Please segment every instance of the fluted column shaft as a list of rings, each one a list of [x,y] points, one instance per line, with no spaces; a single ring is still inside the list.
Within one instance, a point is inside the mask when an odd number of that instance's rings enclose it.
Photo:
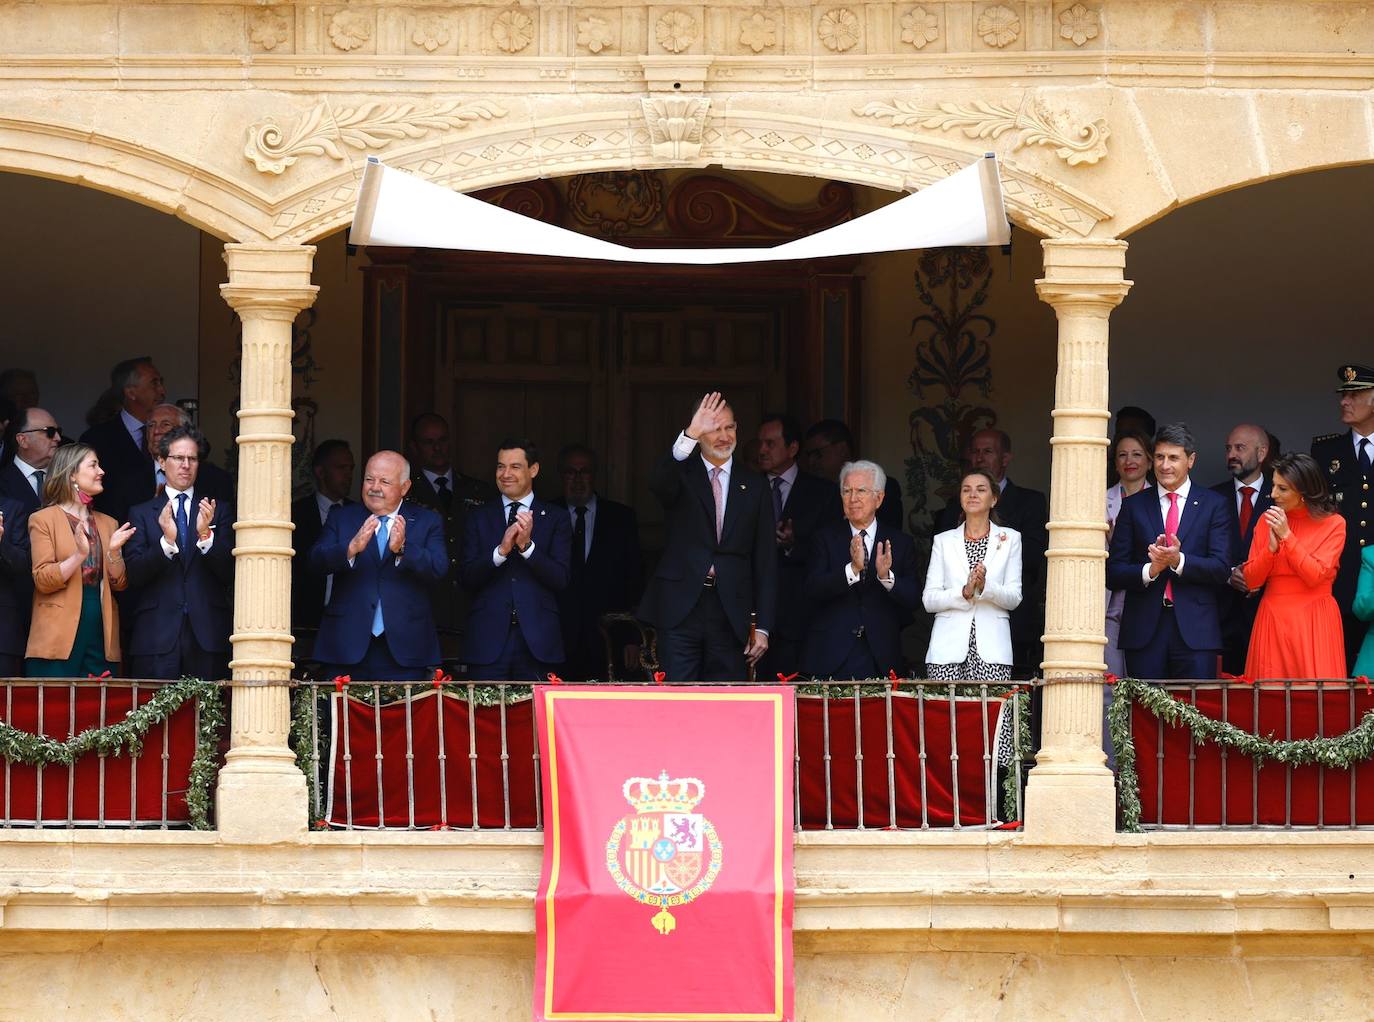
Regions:
[[[1133,284],[1124,278],[1126,243],[1118,240],[1044,240],[1045,277],[1036,283],[1039,297],[1054,308],[1059,324],[1048,547],[1044,676],[1048,682],[1042,707],[1042,745],[1027,788],[1026,837],[1057,843],[1110,841],[1114,830],[1114,789],[1102,749],[1102,683],[1105,670],[1105,507],[1107,434],[1110,418],[1108,380],[1108,318]]]
[[[292,527],[290,514],[292,429],[292,325],[297,313],[313,304],[318,288],[310,283],[314,246],[228,244],[224,250],[229,279],[220,292],[242,321],[238,504],[234,552],[236,564],[232,675],[231,747],[218,789],[217,816],[220,832],[237,840],[261,842],[287,839],[304,833],[307,821],[305,784],[289,748],[291,648],[290,614]]]

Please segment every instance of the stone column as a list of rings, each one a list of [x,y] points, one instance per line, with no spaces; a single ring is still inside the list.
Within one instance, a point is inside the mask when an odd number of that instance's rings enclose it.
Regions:
[[[1108,317],[1133,285],[1124,278],[1126,243],[1116,240],[1077,239],[1043,241],[1045,277],[1037,282],[1038,296],[1053,307],[1059,323],[1048,548],[1044,677],[1047,681],[1042,710],[1042,746],[1029,777],[1025,811],[1026,840],[1047,843],[1108,843],[1115,832],[1114,784],[1102,750],[1102,683],[1105,670],[1105,508],[1107,433],[1110,418],[1108,380]]]
[[[294,839],[306,833],[308,808],[305,781],[288,746],[290,711],[288,682],[292,670],[290,616],[292,529],[290,513],[292,424],[292,325],[297,313],[313,304],[318,288],[310,283],[314,246],[229,244],[224,248],[229,280],[220,293],[242,320],[242,341],[238,497],[235,550],[236,572],[232,673],[231,747],[218,784],[217,826],[226,841],[265,843]]]

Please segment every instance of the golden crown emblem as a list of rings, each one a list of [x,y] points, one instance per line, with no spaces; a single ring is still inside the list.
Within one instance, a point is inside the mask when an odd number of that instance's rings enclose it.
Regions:
[[[705,796],[705,783],[696,778],[685,778],[669,779],[666,771],[662,771],[657,779],[642,777],[632,777],[624,782],[622,793],[637,814],[660,812],[677,813],[690,813]]]
[[[1343,368],[1344,379],[1348,382],[1353,382],[1358,375],[1356,370],[1351,365]]]

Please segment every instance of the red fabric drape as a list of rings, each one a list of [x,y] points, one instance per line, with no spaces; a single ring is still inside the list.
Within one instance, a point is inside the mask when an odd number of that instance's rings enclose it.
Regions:
[[[109,825],[160,824],[163,818],[164,756],[167,793],[166,817],[169,823],[189,822],[186,798],[190,768],[196,749],[196,712],[193,700],[176,711],[163,726],[154,726],[145,738],[141,755],[132,761],[126,753],[102,758],[92,753],[82,757],[73,767],[47,766],[41,770],[41,819],[46,823],[96,824],[102,817]],[[134,708],[152,699],[156,689],[140,688],[136,701],[131,687],[107,687],[102,720],[100,686],[93,684],[42,685],[42,717],[39,712],[39,685],[11,684],[0,706],[7,723],[21,731],[64,739],[85,730],[118,721]],[[11,763],[0,786],[0,815],[16,824],[33,824],[39,817],[40,769]]]
[[[1191,734],[1185,727],[1162,726],[1154,715],[1137,705],[1131,712],[1143,821],[1147,825],[1275,825],[1314,826],[1320,819],[1326,827],[1348,826],[1351,819],[1351,785],[1354,778],[1356,823],[1374,825],[1374,762],[1364,762],[1351,771],[1312,766],[1291,768],[1269,761],[1255,770],[1253,761],[1232,751],[1224,756],[1216,743],[1192,747]],[[1284,740],[1339,735],[1351,729],[1374,704],[1374,696],[1358,684],[1324,683],[1319,697],[1315,686],[1298,687],[1285,694],[1284,686],[1261,683],[1251,688],[1229,688],[1223,705],[1223,690],[1217,686],[1199,687],[1195,693],[1176,692],[1176,698],[1193,703],[1211,719],[1226,720],[1247,731]],[[1291,816],[1285,817],[1285,798],[1291,785]],[[1190,789],[1193,803],[1191,821],[1189,811]]]

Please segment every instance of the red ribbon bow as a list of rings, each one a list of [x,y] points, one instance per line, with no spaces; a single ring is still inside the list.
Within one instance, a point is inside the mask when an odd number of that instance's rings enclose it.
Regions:
[[[440,688],[443,683],[452,681],[452,677],[441,669],[436,668],[433,677],[432,682],[435,688]]]
[[[558,685],[563,683],[563,679],[554,672],[549,672],[546,676],[548,683],[554,685]]]
[[[1108,671],[1104,676],[1104,682],[1109,685],[1115,685],[1120,680],[1118,676]]]
[[[351,676],[343,675],[334,677],[333,682],[338,693],[343,694],[347,686],[351,681]]]
[[[1224,672],[1219,672],[1219,678],[1223,680],[1229,680],[1238,681],[1244,684],[1251,685],[1255,685],[1255,679],[1247,675],[1235,675]]]
[[[1371,694],[1371,682],[1369,677],[1361,675],[1353,679],[1357,682],[1361,683],[1364,687],[1366,694]]]
[[[87,678],[90,679],[109,679],[113,677],[109,670],[107,670],[98,675],[92,673],[88,673]]]
[[[796,679],[799,675],[798,673],[784,674],[778,671],[776,676],[779,682],[779,683],[786,684]]]
[[[890,683],[893,685],[894,689],[899,687],[901,680],[894,669],[890,669],[887,676]]]
[[[660,670],[653,672],[652,676],[655,683],[659,685],[664,684],[666,677],[666,672]]]

